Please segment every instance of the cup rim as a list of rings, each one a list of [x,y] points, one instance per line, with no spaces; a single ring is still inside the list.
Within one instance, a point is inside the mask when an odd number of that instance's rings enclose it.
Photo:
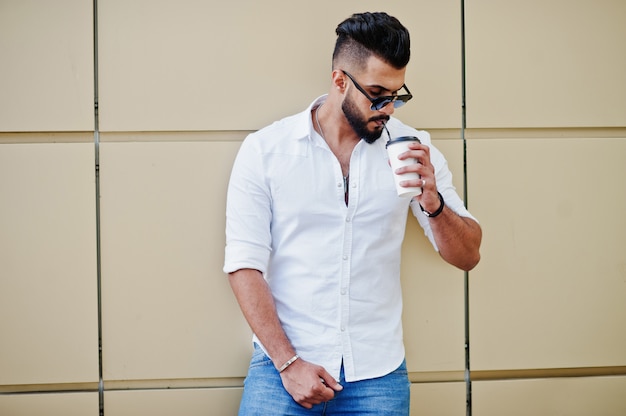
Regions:
[[[386,147],[390,146],[389,145],[401,142],[412,141],[417,141],[418,143],[422,143],[421,142],[418,137],[412,136],[402,136],[395,138],[391,139],[386,142]]]

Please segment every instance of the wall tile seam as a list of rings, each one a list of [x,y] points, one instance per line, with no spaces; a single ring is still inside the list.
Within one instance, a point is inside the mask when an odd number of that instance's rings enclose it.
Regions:
[[[11,395],[27,395],[38,394],[61,393],[98,393],[98,382],[89,382],[87,383],[61,383],[39,384],[2,385],[0,385],[0,397]]]
[[[512,370],[480,371],[471,371],[471,382],[492,382],[516,380],[539,380],[572,378],[589,379],[603,377],[626,377],[626,366],[618,366],[614,367],[556,369]],[[185,380],[151,380],[116,382],[106,382],[104,392],[129,391],[211,390],[228,389],[243,389],[243,377],[239,378],[189,381]],[[13,396],[24,396],[40,394],[57,394],[98,393],[99,389],[97,383],[57,384],[10,385],[0,386],[0,397]],[[413,372],[409,374],[411,385],[459,383],[464,383],[463,372],[455,372],[459,374],[432,374],[422,375]]]
[[[488,129],[484,128],[471,128],[465,129],[465,133],[466,137],[469,141],[477,139],[575,139],[584,139],[595,138],[599,139],[608,138],[612,138],[621,139],[626,138],[626,128],[617,128],[608,127],[604,128],[492,128]]]
[[[504,139],[560,139],[595,138],[600,139],[609,138],[622,139],[626,138],[626,127],[608,127],[604,128],[465,128],[462,133],[460,129],[448,128],[435,128],[427,130],[434,141],[441,140],[447,140]],[[161,131],[139,132],[100,132],[100,143],[120,143],[124,142],[153,143],[163,142],[176,143],[204,142],[211,143],[240,142],[253,131],[231,131]],[[22,132],[18,133],[0,132],[0,144],[28,144],[51,143],[93,143],[94,132]]]
[[[472,381],[486,381],[534,379],[565,378],[605,377],[614,376],[626,376],[626,366],[609,366],[607,367],[591,367],[540,369],[514,369],[492,370],[471,370],[470,375]]]

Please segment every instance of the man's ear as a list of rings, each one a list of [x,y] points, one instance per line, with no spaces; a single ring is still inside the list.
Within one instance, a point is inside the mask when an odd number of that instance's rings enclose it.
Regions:
[[[340,91],[342,93],[343,93],[346,87],[346,83],[345,76],[341,70],[333,70],[332,75],[332,81],[333,87]]]

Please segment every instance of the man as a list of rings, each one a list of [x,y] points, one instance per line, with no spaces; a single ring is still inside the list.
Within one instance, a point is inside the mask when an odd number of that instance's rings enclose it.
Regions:
[[[303,113],[288,117],[246,137],[233,167],[228,191],[226,259],[224,269],[244,315],[254,333],[255,350],[244,386],[240,415],[327,415],[344,414],[409,415],[409,383],[405,365],[401,322],[400,253],[409,207],[444,260],[466,271],[478,264],[481,230],[456,193],[444,157],[432,146],[428,133],[415,130],[390,117],[395,109],[412,98],[404,83],[409,56],[409,33],[397,19],[384,13],[357,13],[339,24],[333,57],[331,87],[327,96],[320,97]],[[416,136],[421,139],[399,158],[415,158],[420,162],[400,169],[396,173],[417,172],[421,179],[405,181],[404,186],[422,186],[423,193],[413,199],[398,197],[381,133],[387,129],[391,137]]]

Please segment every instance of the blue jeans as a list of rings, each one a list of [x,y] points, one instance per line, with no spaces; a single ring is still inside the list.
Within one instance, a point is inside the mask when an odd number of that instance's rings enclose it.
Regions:
[[[343,386],[343,390],[335,393],[335,397],[328,402],[315,405],[311,410],[298,405],[284,388],[279,374],[270,360],[260,347],[256,346],[251,360],[248,374],[244,382],[244,390],[239,411],[239,416],[281,416],[318,415],[323,416],[346,415],[409,416],[410,386],[405,361],[393,372],[383,377],[347,383],[345,379],[342,365],[339,383]]]

